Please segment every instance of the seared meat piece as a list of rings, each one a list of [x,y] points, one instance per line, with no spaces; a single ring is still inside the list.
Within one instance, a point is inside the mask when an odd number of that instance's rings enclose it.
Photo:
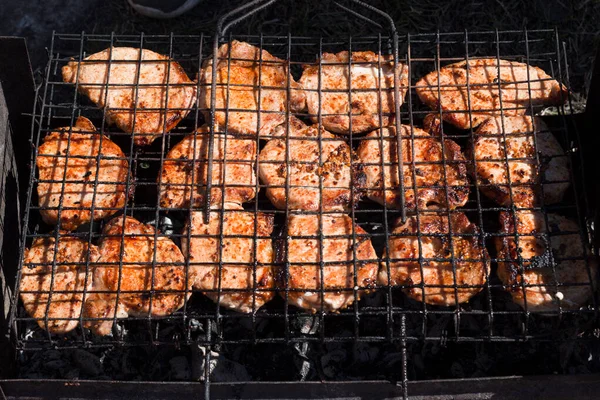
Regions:
[[[200,290],[210,299],[224,307],[247,313],[254,312],[274,297],[273,250],[271,236],[273,229],[273,215],[264,213],[255,214],[251,212],[245,212],[239,204],[227,203],[224,211],[215,211],[210,213],[209,224],[204,224],[202,212],[192,212],[190,220],[183,230],[182,245],[183,252],[188,256],[191,269],[197,278],[193,287]],[[223,224],[221,229],[221,213],[223,213]],[[219,260],[223,263],[219,271]],[[188,234],[190,238],[188,246]]]
[[[359,300],[361,296],[376,284],[378,266],[377,257],[368,234],[347,215],[336,213],[332,214],[314,215],[291,214],[287,222],[286,232],[287,244],[287,257],[284,261],[289,262],[289,270],[287,274],[282,271],[278,274],[280,293],[289,287],[288,300],[290,304],[315,312],[322,310],[332,312],[346,307]],[[323,240],[320,239],[320,232],[323,236]],[[321,260],[324,264],[321,270]],[[357,291],[356,297],[354,291],[355,287]]]
[[[117,317],[127,314],[135,316],[168,316],[183,306],[186,297],[191,296],[191,288],[196,276],[186,273],[185,260],[180,250],[169,238],[159,234],[155,240],[155,229],[130,217],[117,217],[108,222],[104,229],[100,249],[101,256],[94,272],[94,292],[106,291],[110,293],[95,293],[94,303],[86,308],[87,318],[114,318],[115,309],[119,314]],[[110,332],[111,320],[88,322],[85,326],[91,328],[98,334]],[[116,294],[120,290],[116,305]]]
[[[266,194],[276,208],[295,210],[320,210],[320,199],[322,199],[323,210],[348,210],[351,205],[351,197],[353,193],[355,205],[360,197],[360,189],[364,177],[356,164],[351,162],[354,155],[349,145],[323,129],[319,133],[318,124],[290,133],[290,138],[278,138],[270,140],[259,154],[259,176],[267,188]],[[289,173],[289,190],[286,197],[286,181]],[[322,193],[320,187],[320,178],[322,178]],[[287,150],[287,142],[289,142],[289,156]]]
[[[91,55],[80,61],[72,61],[62,68],[62,75],[65,82],[78,85],[78,91],[91,99],[99,107],[104,109],[107,122],[116,124],[123,131],[134,134],[135,145],[149,145],[164,132],[168,132],[178,124],[188,113],[190,108],[194,105],[196,96],[196,85],[190,80],[181,66],[166,56],[145,49],[141,49],[125,47],[113,47]]]
[[[512,202],[518,207],[532,207],[539,203],[540,177],[544,180],[543,188],[545,205],[559,202],[568,188],[569,172],[568,161],[559,143],[541,119],[528,116],[514,116],[512,117],[497,117],[489,119],[479,127],[475,133],[470,151],[474,151],[474,159],[477,178],[481,191],[501,205],[507,206],[511,205],[511,189],[512,191]],[[471,170],[471,173],[475,179],[475,171]],[[537,150],[540,163],[536,157]]]
[[[116,213],[127,201],[126,187],[128,168],[127,159],[119,147],[107,137],[97,133],[91,122],[83,117],[79,117],[73,128],[60,128],[48,134],[38,149],[37,165],[39,176],[39,182],[37,188],[41,215],[45,222],[51,224],[60,224],[60,229],[73,230],[82,224],[89,222],[93,219],[101,219]],[[59,222],[59,209],[62,204],[62,209]],[[63,189],[63,178],[65,182]]]
[[[528,311],[559,311],[559,306],[565,309],[575,309],[585,305],[596,289],[597,265],[589,249],[584,248],[577,223],[559,215],[547,214],[548,225],[546,225],[543,213],[535,211],[523,210],[515,213],[507,212],[500,213],[501,233],[509,235],[497,238],[496,244],[498,255],[498,275],[512,295],[514,301]],[[515,229],[515,219],[517,224],[517,229]],[[514,235],[519,234],[518,239]]]
[[[284,121],[282,124],[275,127],[270,134],[270,138],[280,137],[281,138],[299,136],[301,136],[303,131],[307,129],[307,125],[303,122],[297,118],[291,115],[287,124]]]
[[[318,122],[318,115],[320,109],[323,127],[333,132],[348,134],[366,132],[378,127],[394,123],[395,104],[394,93],[394,62],[392,56],[380,56],[370,51],[350,53],[343,51],[336,54],[324,53],[321,58],[321,72],[318,63],[305,66],[300,82],[301,86],[305,89],[307,106],[314,122]],[[408,67],[401,63],[395,68],[398,79],[400,98],[396,100],[401,104],[408,89]],[[351,128],[349,115],[350,109],[352,113]],[[322,92],[319,99],[319,86]]]
[[[403,290],[409,297],[432,305],[452,306],[466,302],[482,290],[490,271],[490,264],[486,249],[482,247],[477,236],[477,227],[469,221],[463,213],[456,212],[451,214],[425,213],[419,214],[419,221],[416,216],[411,217],[403,224],[398,220],[389,240],[389,248],[384,255],[378,281],[383,285],[416,285]],[[422,234],[420,241],[416,234]],[[386,260],[389,256],[389,270]],[[423,282],[424,289],[418,286]]]
[[[99,257],[97,246],[89,245],[87,241],[67,236],[67,232],[61,232],[58,242],[52,237],[35,239],[31,247],[25,250],[23,265],[20,283],[20,296],[26,311],[31,317],[36,319],[39,326],[51,333],[65,333],[77,327],[84,302],[84,290],[89,292],[92,288],[93,266]],[[86,272],[86,262],[90,266],[90,270]],[[45,321],[45,317],[49,318],[47,326]],[[53,261],[57,265],[53,269]]]
[[[118,302],[116,294],[108,293],[91,293],[88,298],[84,306],[84,326],[97,335],[104,336],[111,334],[113,325],[115,319],[123,319],[128,317],[128,313],[126,307],[120,302]]]
[[[438,110],[441,105],[443,119],[461,129],[467,129],[476,127],[491,116],[500,115],[501,105],[504,110],[504,115],[523,115],[530,105],[562,104],[566,99],[567,93],[566,88],[548,75],[540,68],[517,62],[502,60],[498,63],[496,57],[487,59],[472,59],[463,61],[445,66],[438,71],[433,71],[416,83],[416,91],[420,99],[433,110]],[[467,78],[470,86],[467,91]]]
[[[228,131],[237,133],[269,136],[274,127],[285,121],[288,104],[288,87],[290,88],[289,111],[300,110],[305,107],[305,96],[288,71],[288,62],[273,56],[268,52],[243,42],[232,41],[231,45],[225,44],[218,49],[216,102],[215,122],[223,126],[227,126]],[[204,62],[201,78],[202,88],[199,105],[208,121],[211,107],[211,89],[213,68],[212,57]],[[258,119],[260,114],[260,126]]]
[[[432,137],[419,128],[414,128],[414,142],[412,139],[410,127],[402,125],[402,146],[404,190],[405,206],[410,210],[414,210],[416,205],[420,209],[430,206],[453,209],[464,205],[468,201],[469,190],[466,169],[466,161],[457,144],[450,140],[444,140],[443,147],[441,141]],[[399,185],[397,143],[396,128],[386,127],[370,133],[362,140],[357,153],[363,165],[366,181],[367,194],[370,199],[391,208],[399,208],[402,194]],[[415,197],[413,171],[416,179],[417,193]]]
[[[205,197],[208,172],[208,152],[210,140],[210,128],[205,125],[197,130],[195,134],[188,135],[170,150],[163,163],[162,176],[160,181],[161,199],[161,206],[171,208],[178,208],[203,205]],[[213,145],[213,152],[211,202],[212,206],[221,207],[223,190],[221,186],[225,181],[225,202],[243,203],[252,200],[256,193],[256,176],[254,170],[254,160],[256,156],[256,139],[248,137],[238,137],[230,134],[224,135],[215,131]]]

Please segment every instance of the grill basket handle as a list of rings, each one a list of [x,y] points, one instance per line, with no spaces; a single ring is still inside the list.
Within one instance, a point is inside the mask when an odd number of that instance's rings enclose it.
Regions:
[[[219,18],[217,25],[217,37],[223,37],[231,27],[258,12],[281,0],[253,0],[242,5],[228,12]],[[375,7],[360,0],[346,0],[347,2],[357,4],[357,5],[383,17],[389,25],[389,28],[392,34],[396,34],[396,29],[395,24],[391,16],[387,13]],[[358,12],[353,10],[337,1],[332,1],[333,4],[356,17],[372,24],[380,29],[383,29],[382,25]]]

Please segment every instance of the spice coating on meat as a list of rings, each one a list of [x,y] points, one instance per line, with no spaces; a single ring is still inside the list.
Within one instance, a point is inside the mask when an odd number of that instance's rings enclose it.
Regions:
[[[26,249],[21,273],[20,288],[20,296],[25,310],[32,318],[36,318],[39,326],[51,333],[66,333],[77,327],[84,302],[84,291],[90,291],[92,287],[93,265],[100,256],[98,248],[81,239],[67,236],[67,232],[62,232],[57,243],[54,237],[42,238],[36,238],[30,248]],[[86,262],[91,268],[86,272]],[[45,317],[49,318],[46,326]]]
[[[405,205],[408,210],[414,210],[416,205],[420,210],[430,206],[453,209],[465,205],[468,199],[469,191],[466,167],[466,161],[457,144],[447,139],[442,142],[418,128],[414,128],[414,141],[411,135],[411,127],[402,125],[402,145],[404,196]],[[370,199],[391,208],[400,208],[402,195],[399,183],[398,164],[398,142],[395,127],[386,127],[370,133],[362,141],[357,152],[362,164],[366,180],[365,188]],[[417,195],[415,196],[415,183]]]
[[[196,98],[196,85],[190,80],[181,66],[166,56],[144,49],[131,48],[127,47],[113,47],[91,55],[80,61],[73,60],[61,69],[64,82],[76,84],[79,92],[87,96],[99,107],[104,109],[107,122],[116,124],[122,131],[134,134],[134,144],[139,145],[149,145],[156,139],[176,126],[188,113]]]
[[[477,236],[478,230],[463,213],[453,213],[449,216],[443,214],[423,213],[416,217],[411,217],[403,224],[398,220],[389,240],[389,247],[384,255],[379,276],[380,285],[416,285],[404,289],[405,294],[414,299],[434,305],[453,306],[467,301],[482,290],[490,271],[490,263],[486,249],[482,247]],[[385,259],[389,257],[389,270]],[[418,287],[423,282],[424,288]],[[421,239],[416,235],[421,233]]]
[[[273,230],[273,214],[260,213],[246,212],[238,204],[228,203],[224,211],[211,211],[208,225],[204,223],[202,212],[192,212],[190,220],[183,230],[182,247],[184,254],[188,256],[190,267],[196,276],[194,288],[202,290],[205,295],[222,306],[245,313],[254,312],[274,297],[273,250],[272,241],[270,236]],[[222,261],[222,266],[219,270],[219,261]],[[221,226],[221,213],[224,222]]]
[[[306,94],[306,103],[313,122],[318,122],[320,113],[323,127],[333,132],[345,134],[366,132],[375,128],[392,124],[394,120],[395,106],[394,79],[394,62],[392,56],[381,56],[370,51],[362,52],[352,52],[350,57],[348,51],[343,51],[336,54],[323,53],[320,63],[305,66],[300,82]],[[400,62],[395,69],[399,88],[398,106],[402,104],[408,88],[408,67]]]
[[[86,311],[100,312],[102,316],[107,317],[107,310],[103,305],[107,306],[113,314],[107,318],[113,318],[116,306],[112,302],[118,292],[120,311],[135,316],[168,316],[183,306],[185,299],[191,295],[191,288],[195,278],[193,274],[187,274],[183,255],[177,246],[167,237],[159,234],[155,240],[155,229],[130,217],[117,217],[108,222],[104,228],[100,248],[101,255],[94,273],[94,291],[107,291],[112,293],[103,294],[97,293],[96,302],[93,307],[86,307]],[[97,334],[110,327],[110,320],[106,324],[96,324]],[[100,318],[96,314],[87,317]]]
[[[169,208],[179,208],[204,205],[208,173],[208,156],[210,137],[209,128],[205,125],[197,130],[195,134],[188,135],[170,150],[163,163],[162,174],[160,180],[161,206]],[[221,207],[223,189],[221,185],[225,184],[225,202],[243,203],[252,200],[256,194],[256,176],[254,170],[254,160],[256,156],[256,138],[240,137],[214,133],[213,150],[211,201],[212,206]]]
[[[352,159],[355,157],[349,145],[323,129],[319,130],[317,124],[298,130],[291,130],[289,138],[276,138],[269,141],[261,151],[259,157],[259,177],[266,186],[266,195],[278,209],[320,211],[320,199],[324,210],[349,210],[351,206],[359,201],[364,178],[360,166]],[[286,183],[289,179],[289,188],[286,199]],[[289,141],[289,150],[286,148]]]
[[[497,117],[489,119],[478,128],[474,135],[472,149],[476,171],[471,170],[472,176],[477,179],[481,191],[501,205],[510,206],[512,189],[512,204],[518,207],[532,207],[539,204],[540,189],[542,185],[540,181],[542,176],[544,181],[543,185],[544,203],[549,204],[560,202],[569,185],[569,172],[568,161],[559,143],[540,118],[527,116],[514,116],[512,117]]]
[[[531,311],[559,311],[559,305],[564,309],[575,309],[584,305],[591,297],[596,287],[597,265],[589,249],[584,249],[577,223],[557,214],[547,214],[548,226],[543,213],[536,211],[523,210],[514,212],[500,212],[501,233],[508,235],[496,239],[498,258],[498,276],[511,293],[514,301],[525,309]],[[517,224],[515,230],[515,219]]]
[[[433,110],[441,108],[443,119],[461,129],[475,128],[491,116],[500,115],[503,108],[503,115],[523,115],[530,105],[562,104],[566,100],[567,94],[566,88],[548,75],[540,68],[517,62],[487,58],[466,60],[448,65],[430,73],[417,82],[416,91],[420,99]]]
[[[38,149],[37,165],[39,177],[37,189],[41,215],[45,222],[51,224],[60,224],[60,229],[73,230],[79,226],[92,220],[104,218],[117,212],[127,201],[126,187],[128,170],[128,163],[124,154],[118,146],[105,136],[98,134],[90,121],[80,116],[73,128],[60,128],[48,134]],[[59,218],[59,210],[62,206]],[[63,189],[63,178],[65,182]]]
[[[288,62],[273,56],[268,52],[244,42],[232,41],[231,45],[225,44],[218,48],[216,103],[215,122],[226,127],[230,132],[263,136],[267,139],[274,127],[285,121],[288,102],[288,88],[290,111],[302,110],[305,105],[304,94],[289,72]],[[213,61],[210,57],[203,66],[201,77],[202,88],[199,100],[199,105],[208,120],[211,105]]]
[[[374,287],[377,277],[378,264],[377,256],[367,233],[347,215],[337,213],[333,214],[313,215],[291,214],[287,222],[286,232],[287,242],[287,257],[284,261],[290,264],[288,274],[281,270],[278,275],[280,293],[289,287],[288,300],[290,304],[315,312],[320,311],[333,312],[344,308],[359,300],[361,295]]]

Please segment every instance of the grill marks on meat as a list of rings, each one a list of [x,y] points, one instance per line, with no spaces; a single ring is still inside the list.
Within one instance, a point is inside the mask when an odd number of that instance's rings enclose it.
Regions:
[[[402,126],[402,150],[405,205],[408,210],[414,210],[417,205],[420,210],[430,206],[453,209],[465,205],[468,199],[469,191],[466,167],[466,161],[457,144],[450,140],[444,140],[443,147],[440,140],[432,137],[422,130],[414,127],[414,142],[412,139],[410,126]],[[362,141],[357,152],[363,166],[366,182],[367,197],[390,208],[400,208],[402,192],[399,185],[397,143],[396,129],[391,126],[369,133]],[[413,160],[415,179],[413,181]],[[417,188],[415,197],[414,183]]]
[[[521,115],[525,113],[530,104],[534,106],[552,104],[561,104],[565,101],[567,94],[566,88],[548,75],[540,68],[521,63],[493,58],[463,61],[445,66],[438,71],[433,71],[417,82],[416,91],[420,99],[433,110],[437,110],[441,107],[443,119],[461,129],[475,128],[491,116],[500,115],[500,109],[504,109],[503,115]],[[470,86],[467,90],[467,78]]]
[[[514,116],[512,117],[497,117],[489,119],[478,128],[473,138],[474,159],[477,178],[481,191],[501,205],[510,206],[512,193],[512,204],[518,207],[532,207],[538,204],[542,177],[543,181],[544,204],[559,203],[568,187],[569,173],[568,160],[556,138],[550,133],[545,123],[541,119],[527,116]],[[539,164],[536,155],[536,149],[539,156]],[[475,173],[471,170],[474,177]]]
[[[466,302],[482,290],[490,271],[490,264],[486,249],[479,244],[477,227],[469,221],[463,213],[453,213],[449,216],[440,214],[424,213],[416,217],[411,217],[403,224],[398,220],[389,240],[389,247],[383,257],[389,256],[389,272],[387,262],[382,261],[379,279],[380,285],[416,285],[403,290],[411,298],[434,305],[451,306]],[[452,259],[454,260],[455,276],[454,274]],[[423,282],[424,288],[419,287]],[[419,240],[418,233],[422,234]]]
[[[254,312],[274,296],[273,251],[271,236],[273,229],[273,215],[264,213],[255,214],[251,212],[244,212],[241,206],[231,203],[226,205],[226,211],[211,212],[209,223],[204,224],[202,212],[192,212],[190,220],[183,231],[182,244],[183,253],[189,256],[190,267],[197,278],[193,287],[200,290],[212,300],[222,306],[245,313]],[[222,267],[219,271],[219,261],[222,261]],[[221,226],[221,213],[224,222]]]
[[[596,286],[597,265],[589,249],[584,249],[577,223],[557,214],[547,214],[548,226],[543,213],[536,211],[521,211],[500,213],[501,232],[508,235],[496,238],[496,246],[499,260],[498,265],[498,276],[510,291],[515,302],[530,311],[559,311],[559,306],[565,309],[575,309],[584,305],[591,297]]]
[[[46,223],[59,225],[61,229],[72,230],[94,219],[101,219],[116,213],[127,201],[126,187],[128,168],[128,163],[124,154],[118,146],[105,136],[96,133],[95,128],[89,120],[80,116],[73,128],[60,128],[48,134],[38,149],[37,165],[39,177],[37,189],[41,215]],[[59,222],[59,209],[62,204],[62,209]],[[65,182],[63,189],[63,178]]]
[[[62,68],[62,75],[65,82],[78,85],[78,91],[88,97],[99,107],[105,110],[107,121],[115,124],[123,131],[134,134],[135,145],[149,145],[164,132],[168,132],[178,124],[188,113],[196,98],[196,85],[190,80],[181,66],[168,57],[149,50],[125,47],[113,47],[91,55],[80,61],[72,61]]]
[[[90,291],[92,287],[93,270],[86,271],[86,266],[95,263],[100,255],[97,247],[81,239],[62,235],[69,235],[63,231],[57,243],[55,238],[36,238],[30,248],[26,249],[21,273],[20,288],[20,296],[25,310],[32,318],[36,318],[39,326],[51,333],[65,333],[77,328],[84,302],[84,291]],[[47,326],[44,318],[48,317]]]
[[[378,266],[377,257],[367,233],[359,226],[355,224],[348,215],[336,214],[311,215],[291,214],[286,227],[287,252],[284,256],[289,264],[286,283],[286,274],[282,270],[278,275],[280,291],[289,288],[288,299],[290,304],[315,312],[322,310],[332,312],[346,307],[359,300],[361,296],[376,284]],[[357,289],[356,299],[353,288]],[[321,272],[321,260],[324,264]],[[323,236],[323,240],[320,239],[320,232]],[[353,232],[356,238],[353,242]]]
[[[153,227],[142,223],[131,217],[117,217],[107,223],[104,229],[100,249],[101,256],[94,272],[94,292],[106,291],[111,293],[95,293],[91,303],[86,309],[88,318],[114,318],[114,313],[118,313],[117,318],[126,314],[136,316],[168,316],[183,306],[185,298],[191,296],[191,287],[195,278],[192,273],[187,277],[184,258],[178,247],[167,237],[160,235],[155,239],[155,231]],[[99,335],[110,332],[112,321],[88,321],[86,326]],[[116,294],[119,290],[118,303]]]
[[[163,162],[162,175],[160,182],[161,198],[161,207],[178,208],[203,205],[205,199],[208,170],[208,154],[210,138],[209,128],[205,125],[197,130],[196,134],[189,135],[171,149]],[[252,200],[256,194],[256,176],[254,170],[254,160],[256,156],[256,139],[215,133],[213,144],[212,185],[211,192],[211,205],[221,208],[223,189],[221,185],[225,184],[225,202],[243,203]]]
[[[222,126],[226,126],[230,132],[255,135],[269,136],[274,127],[285,121],[288,102],[288,85],[290,92],[289,104],[291,111],[304,109],[305,103],[304,93],[289,72],[288,62],[273,56],[268,52],[243,42],[233,41],[229,44],[224,44],[218,49],[216,103],[215,121]],[[202,88],[199,105],[208,121],[208,113],[211,108],[213,62],[211,57],[204,65],[201,77]],[[258,119],[260,114],[260,126]]]
[[[317,124],[298,130],[294,129],[287,141],[289,142],[289,151],[285,138],[276,138],[268,142],[259,155],[259,174],[262,181],[267,186],[266,193],[271,202],[279,209],[302,210],[320,211],[320,199],[321,197],[323,210],[348,210],[352,203],[352,195],[354,195],[354,205],[360,198],[364,177],[360,168],[352,159],[355,157],[349,145],[323,129],[319,130]],[[289,178],[289,190],[286,197],[286,182]],[[319,186],[322,178],[322,192]]]
[[[330,131],[344,134],[365,132],[381,126],[393,124],[395,111],[394,86],[394,69],[397,76],[400,98],[396,100],[401,104],[408,89],[408,67],[401,63],[394,68],[393,57],[379,55],[370,51],[362,52],[351,52],[343,51],[336,54],[324,53],[320,61],[321,65],[311,65],[305,66],[300,82],[301,86],[305,89],[308,111],[312,116],[313,122],[317,122],[320,109],[323,127]],[[317,90],[321,87],[321,97]]]

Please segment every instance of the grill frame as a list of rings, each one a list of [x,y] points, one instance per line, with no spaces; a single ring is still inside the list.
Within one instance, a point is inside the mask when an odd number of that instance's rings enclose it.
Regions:
[[[390,342],[388,341],[399,343],[402,350],[403,358],[402,379],[404,391],[403,395],[407,397],[407,385],[408,379],[406,370],[407,354],[406,348],[408,342],[425,340],[426,341],[436,341],[447,340],[447,338],[435,336],[436,337],[428,337],[426,333],[423,337],[417,336],[412,338],[407,332],[407,315],[412,314],[412,311],[416,314],[423,315],[423,320],[427,320],[427,314],[439,314],[434,310],[428,310],[429,305],[427,307],[423,301],[423,311],[422,311],[407,310],[411,312],[395,314],[394,307],[390,306],[385,311],[387,319],[386,321],[389,325],[389,321],[394,319],[395,316],[399,314],[400,320],[400,326],[398,327],[400,331],[399,337],[394,335],[394,326],[390,324],[391,331],[384,337],[379,337],[375,338],[371,337],[361,337],[357,325],[356,325],[354,337],[342,338],[342,341],[353,341],[358,342],[362,341],[373,342],[377,341]],[[41,110],[38,114],[37,110],[33,116],[40,128],[35,133],[36,129],[32,129],[32,134],[37,133],[37,139],[33,141],[38,143],[42,134],[47,131],[48,126],[49,128],[48,122],[46,122],[46,128],[42,128],[44,124],[43,121],[45,117],[44,112],[45,108],[52,108],[52,101],[51,99],[48,105],[45,101],[49,82],[53,82],[48,78],[50,78],[52,68],[50,68],[53,60],[51,59],[49,63],[48,74],[46,78],[45,84],[41,100]],[[283,338],[283,343],[306,342],[325,342],[329,341],[327,337],[323,336],[325,331],[321,330],[321,337],[317,338],[295,337],[290,337],[289,323],[290,319],[287,304],[286,305],[283,314],[273,314],[273,317],[278,318],[284,317],[285,321],[285,338]],[[32,204],[32,200],[34,196],[32,192],[34,187],[33,183],[35,180],[35,170],[31,170],[31,180],[28,189],[28,197],[26,213],[25,226],[29,227],[29,216],[31,211],[35,212],[36,208],[35,206],[30,207]],[[16,340],[17,348],[22,349],[21,344],[21,340],[14,324],[15,323],[21,320],[21,318],[17,316],[17,307],[16,307],[18,295],[18,291],[15,291],[15,297],[12,317],[13,327],[13,338]],[[211,345],[216,343],[217,344],[227,344],[227,341],[222,339],[218,334],[216,338],[211,338],[211,324],[213,323],[211,318],[207,318],[205,322],[206,323],[205,327],[207,334],[206,340],[204,343]],[[540,340],[540,338],[534,337],[529,337],[527,334],[527,329],[529,322],[530,314],[526,311],[522,312],[516,311],[514,315],[524,316],[526,321],[525,324],[525,333],[521,336],[512,338],[507,341],[518,341],[524,339]],[[130,172],[134,163],[148,161],[148,158],[140,157],[137,152],[133,152],[133,144],[131,144],[128,159],[130,162]],[[414,116],[412,104],[412,93],[413,85],[411,85],[411,89],[407,95],[408,97],[409,110],[408,115],[411,127],[414,127],[413,118]],[[456,309],[440,313],[443,314],[456,315],[456,318],[460,321],[461,315],[467,315],[468,312],[459,309],[457,304]],[[457,330],[457,341],[471,341],[475,342],[479,341],[478,338],[460,337],[459,331],[460,329],[460,322],[458,322],[454,324]],[[443,57],[439,57],[440,37],[445,35],[438,33],[433,35],[435,35],[437,39],[437,44],[438,56],[429,61],[437,62],[446,61]],[[342,313],[343,316],[353,316],[357,321],[359,318],[359,305],[355,302],[351,313]],[[138,204],[137,210],[143,212],[150,211],[148,212],[154,211],[155,220],[158,221],[160,216],[159,213],[161,207],[157,207],[148,209],[140,208]],[[228,314],[222,315],[217,305],[214,314],[210,313],[210,317],[215,316],[217,325],[221,319],[227,318]],[[499,337],[495,337],[491,333],[487,338],[481,337],[481,341],[503,341],[509,338]],[[75,118],[75,114],[77,110],[81,110],[92,109],[94,106],[88,106],[78,109],[72,106],[71,122],[70,126],[72,126]],[[161,164],[164,160],[165,148],[169,142],[168,140],[162,140],[160,158]],[[554,31],[544,31],[547,32],[552,32],[556,33],[557,49],[558,63],[560,68],[561,62],[561,56],[559,43],[558,34]],[[177,38],[177,35],[171,35],[166,38],[162,36],[162,39],[168,39],[171,44],[170,54],[172,54],[173,41]],[[154,39],[155,37],[151,35],[145,35],[143,34],[139,36],[140,40],[140,45],[144,45],[144,38]],[[256,331],[252,330],[254,335],[247,343],[261,343],[260,338],[255,338]],[[567,124],[564,119],[565,115],[564,110],[561,116],[565,131],[564,134],[567,134],[571,131],[566,128]],[[94,347],[95,343],[90,343],[86,338],[85,333],[83,333],[83,345]],[[88,236],[89,243],[91,243],[93,238],[98,235],[90,229]],[[594,309],[589,312],[597,315],[597,293],[594,302]],[[492,296],[488,297],[490,309],[489,315],[495,314],[492,309]],[[26,239],[37,235],[36,233],[30,234],[24,231],[23,238]],[[466,53],[468,57],[468,33],[465,31],[465,44],[467,51]],[[319,317],[320,318],[321,326],[325,325],[326,316],[321,314]],[[408,46],[410,49],[410,37],[424,37],[421,35],[407,35]],[[76,89],[74,92],[73,104],[77,104],[77,98],[82,96],[77,94]],[[488,278],[485,289],[483,290],[491,291],[492,287]],[[582,242],[588,242],[582,229],[579,230],[582,237]],[[205,36],[200,34],[200,47],[207,42],[203,39]],[[252,314],[250,317],[254,327],[256,323],[256,315]],[[187,300],[183,308],[184,320],[188,307]],[[98,127],[104,131],[105,126],[105,118],[102,118],[102,124]],[[392,297],[392,287],[387,287],[388,293],[390,300]],[[270,39],[268,37],[261,35],[257,38],[262,42],[266,39]],[[83,55],[83,49],[84,41],[81,39],[80,56]],[[196,111],[194,120],[197,127],[198,125],[198,112]],[[49,343],[54,343],[56,346],[56,342],[49,334],[48,336]],[[323,38],[321,38],[319,44],[319,49],[323,50]],[[385,240],[389,241],[387,226],[386,225],[385,234]],[[205,376],[206,382],[210,382],[210,377],[207,370],[207,372]],[[255,212],[259,211],[258,210],[259,205],[258,201],[254,203],[255,205]],[[586,205],[586,209],[585,213],[587,218],[591,215]],[[148,320],[149,330],[152,338],[153,336],[151,329],[151,322]],[[115,35],[110,35],[109,40],[113,43],[115,39]],[[207,352],[206,361],[210,363],[210,352]],[[478,207],[477,211],[481,219],[482,208]],[[50,55],[54,54],[54,37]],[[474,191],[479,199],[480,194],[476,187]],[[356,211],[353,208],[351,214],[354,220]],[[287,36],[288,43],[294,38],[290,35]],[[491,211],[497,211],[502,207],[493,207]],[[135,203],[133,203],[130,209],[136,210]],[[497,39],[499,34],[498,30],[490,33],[495,33]],[[568,85],[568,71],[565,70],[567,83]],[[32,159],[32,165],[35,165],[35,155]],[[426,325],[423,323],[423,332],[426,332]],[[256,188],[263,187],[263,185],[259,185],[257,180]],[[381,49],[381,36],[379,36],[379,46]],[[289,291],[289,287],[285,289],[286,297]],[[60,82],[54,82],[51,90],[54,90],[54,84],[58,84]],[[125,343],[114,343],[112,344],[124,345],[128,345]],[[356,235],[354,231],[352,237],[355,241]],[[89,261],[86,266],[86,270],[89,271]],[[151,264],[155,267],[156,263],[155,259]],[[288,83],[287,91],[289,95],[290,88]],[[113,137],[112,131],[115,129],[110,129],[111,137]],[[256,283],[256,274],[254,274],[254,283]],[[529,31],[525,31],[525,36],[527,37]],[[167,343],[162,343],[158,342],[153,344],[169,344]],[[574,174],[574,168],[571,168],[571,173]],[[102,343],[101,346],[106,346],[108,343]],[[208,396],[208,389],[209,385],[206,385],[207,394]],[[500,58],[500,53],[498,52],[496,57]],[[55,238],[57,238],[59,234],[55,232]],[[158,232],[154,236],[156,240],[158,236]],[[356,262],[354,262],[354,268],[356,272]],[[527,59],[529,62],[529,52],[528,50]],[[265,7],[272,3],[274,1],[270,1]],[[577,211],[580,211],[579,205],[577,205]],[[490,330],[493,330],[493,325],[490,325]],[[414,139],[414,130],[412,134],[412,139]],[[289,210],[285,210],[286,217]],[[214,117],[214,108],[211,112]],[[584,194],[583,199],[584,203],[586,198]],[[123,262],[120,263],[120,268],[122,268]],[[528,47],[528,42],[526,39],[525,43]],[[320,121],[321,119],[322,115],[318,115]],[[263,343],[271,343],[271,341],[266,341]],[[85,38],[84,33],[80,37]],[[280,37],[276,37],[273,39],[281,39]],[[350,136],[350,142],[354,139]],[[127,205],[124,212],[127,213]],[[323,267],[323,261],[319,264]],[[564,312],[564,314],[570,314],[570,312]],[[576,196],[578,201],[581,199],[577,196]],[[222,263],[220,263],[220,270],[222,267]],[[130,184],[129,179],[126,185]],[[290,51],[288,51],[288,56],[290,56]],[[401,118],[401,114],[396,117]],[[235,341],[235,343],[240,343],[240,341]],[[213,88],[213,93],[215,93],[214,86]],[[209,154],[213,154],[212,153],[209,149]],[[572,158],[571,153],[568,157]],[[352,39],[350,38],[349,42],[351,43]],[[119,134],[115,132],[118,138]],[[385,208],[384,206],[384,212],[387,212]],[[479,200],[477,205],[480,206]],[[514,31],[520,33],[522,31]],[[60,33],[57,37],[61,37]],[[215,42],[217,42],[219,38],[216,39]],[[203,54],[201,50],[199,54]],[[53,97],[53,93],[49,96]],[[288,106],[289,104],[289,96],[288,98]],[[209,189],[206,193],[210,193]],[[338,340],[330,340],[334,342]],[[156,39],[161,39],[157,36]],[[289,134],[288,137],[288,142],[289,144]],[[34,139],[35,135],[31,137]],[[259,141],[257,138],[257,145]],[[400,218],[404,217],[402,214]],[[19,271],[22,267],[20,265]],[[496,314],[503,314],[497,312]],[[27,350],[34,350],[32,348]],[[65,37],[69,37],[67,34]],[[187,36],[185,37],[189,38],[191,37]],[[500,41],[498,38],[498,44]],[[566,63],[566,57],[564,62]],[[211,162],[209,158],[209,164]],[[151,291],[151,297],[153,294]],[[277,341],[273,341],[274,344]],[[206,315],[209,316],[208,312]],[[75,347],[78,348],[77,344]],[[23,243],[25,244],[25,239]]]

